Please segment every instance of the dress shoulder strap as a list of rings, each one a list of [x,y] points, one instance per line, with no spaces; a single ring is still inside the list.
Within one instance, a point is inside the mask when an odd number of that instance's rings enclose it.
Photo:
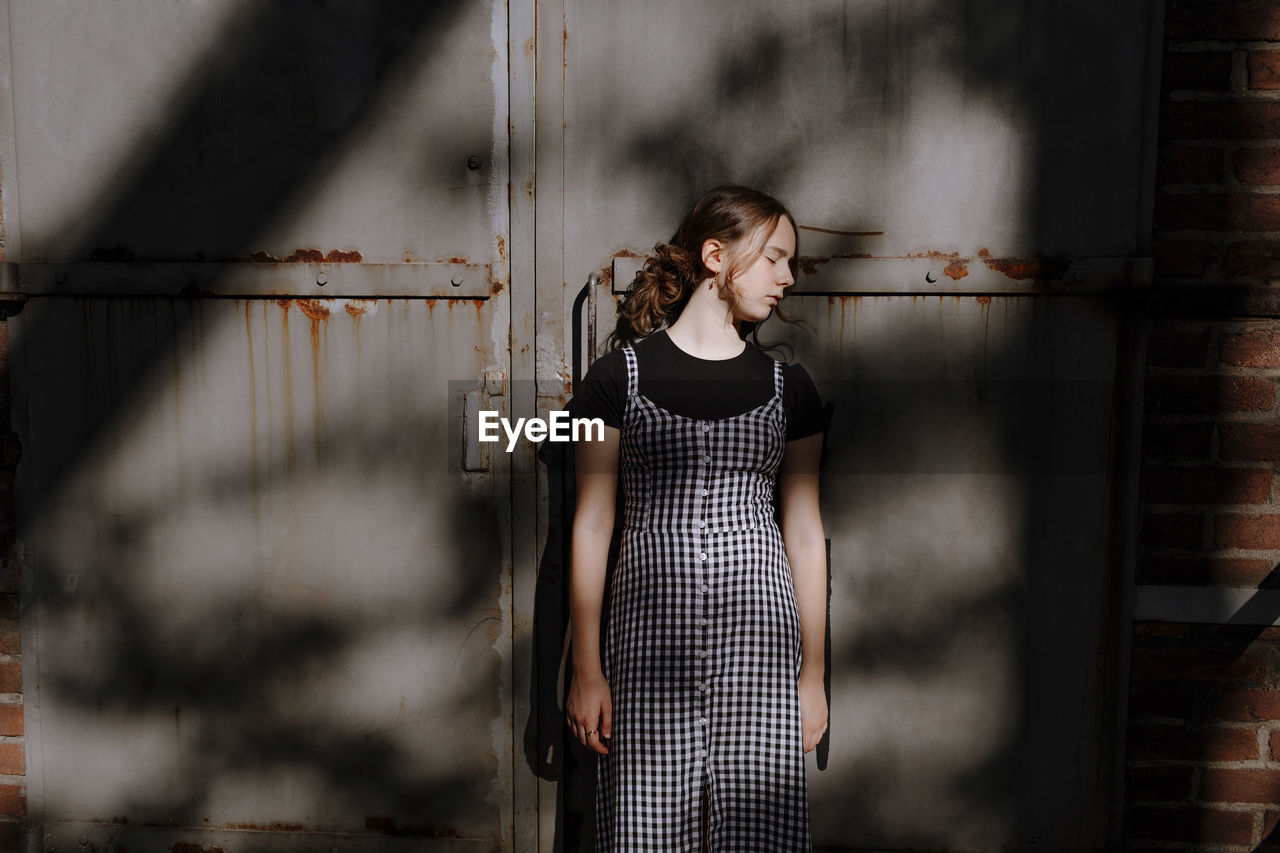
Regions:
[[[635,396],[638,392],[638,371],[636,354],[632,345],[628,344],[623,349],[626,363],[627,377],[627,394],[629,398]]]
[[[784,380],[782,363],[774,359],[773,365],[774,371],[774,386],[775,396],[780,399],[782,398],[784,386]]]

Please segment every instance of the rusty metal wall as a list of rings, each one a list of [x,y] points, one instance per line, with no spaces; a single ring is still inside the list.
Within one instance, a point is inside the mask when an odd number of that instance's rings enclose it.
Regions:
[[[6,80],[13,130],[0,141],[8,248],[5,288],[26,304],[10,322],[15,427],[25,450],[15,495],[20,529],[29,806],[32,850],[514,850],[526,806],[513,778],[512,488],[510,458],[465,441],[467,406],[511,411],[512,339],[508,5],[502,3],[9,0]]]
[[[832,717],[827,767],[809,766],[815,844],[827,850],[1103,850],[1114,832],[1117,674],[1125,656],[1125,542],[1133,527],[1124,489],[1131,477],[1130,383],[1142,325],[1131,320],[1129,297],[1149,279],[1152,61],[1160,27],[1158,4],[972,2],[832,0],[790,6],[763,2],[726,4],[540,3],[541,127],[538,187],[563,187],[539,209],[539,303],[559,308],[564,324],[546,344],[571,352],[576,318],[570,298],[593,272],[600,277],[596,341],[612,328],[611,305],[652,243],[667,238],[699,192],[727,180],[756,185],[788,201],[800,223],[801,276],[784,309],[809,323],[808,333],[770,322],[761,338],[789,341],[835,409],[822,499],[832,570]],[[558,842],[549,807],[544,813],[544,849]]]

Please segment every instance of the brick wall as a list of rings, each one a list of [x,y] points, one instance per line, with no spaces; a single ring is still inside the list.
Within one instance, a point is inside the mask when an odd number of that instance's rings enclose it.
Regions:
[[[1139,584],[1252,589],[1280,586],[1280,477],[1275,476],[1280,458],[1280,327],[1274,282],[1280,275],[1280,3],[1215,1],[1167,2],[1155,210],[1156,310],[1147,353],[1142,461]],[[1280,628],[1141,622],[1134,624],[1127,755],[1125,834],[1128,849],[1280,850]]]

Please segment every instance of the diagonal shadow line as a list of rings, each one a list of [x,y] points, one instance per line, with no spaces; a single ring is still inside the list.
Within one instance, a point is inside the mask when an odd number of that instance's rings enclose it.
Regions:
[[[347,138],[372,118],[383,94],[404,80],[400,71],[407,54],[425,39],[443,40],[463,4],[458,0],[332,4],[333,14],[317,14],[316,3],[305,0],[277,0],[264,4],[244,4],[237,20],[227,27],[227,42],[191,72],[182,88],[192,91],[131,181],[118,189],[115,198],[94,200],[85,207],[100,212],[79,245],[57,260],[226,260],[254,250],[254,240],[318,178]],[[160,363],[176,345],[172,331],[160,323],[148,360],[136,359],[120,380],[103,420],[69,425],[75,431],[68,444],[83,451],[51,460],[26,497],[23,509],[34,519],[79,463],[82,453],[138,388],[150,364]],[[179,259],[153,247],[167,241],[214,247]],[[48,332],[48,322],[30,321],[24,333],[36,340]],[[209,149],[203,141],[211,135],[232,144]],[[11,351],[11,364],[23,365],[21,343]],[[288,71],[297,62],[306,62],[306,74]],[[192,152],[199,154],[200,165],[192,172]]]

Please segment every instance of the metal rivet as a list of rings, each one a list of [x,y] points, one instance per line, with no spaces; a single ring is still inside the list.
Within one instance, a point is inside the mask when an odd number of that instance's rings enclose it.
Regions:
[[[328,280],[326,274],[321,273],[317,275],[316,280],[317,285],[321,286],[325,286]]]
[[[454,287],[458,287],[462,284],[463,280],[462,276],[456,273],[451,276],[451,283]]]
[[[935,283],[937,280],[937,275],[934,271],[930,271],[926,273],[926,281],[930,283]]]
[[[475,171],[481,168],[482,162],[478,156],[470,156],[467,161],[467,166],[469,170]]]

